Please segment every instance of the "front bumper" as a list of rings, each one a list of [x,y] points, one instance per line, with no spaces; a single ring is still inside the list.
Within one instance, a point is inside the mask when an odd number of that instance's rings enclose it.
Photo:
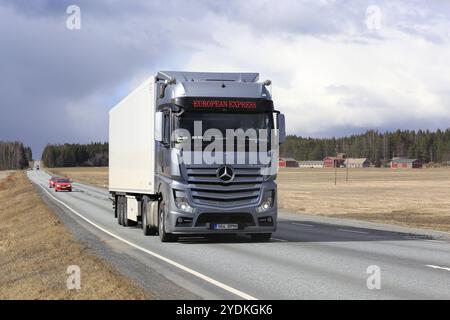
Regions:
[[[60,191],[71,191],[72,189],[72,187],[66,186],[61,186],[59,187],[55,187],[54,186],[55,190]]]
[[[186,212],[181,210],[176,206],[173,192],[169,192],[171,197],[168,208],[169,213],[166,222],[166,231],[175,234],[220,234],[253,233],[271,233],[276,231],[277,221],[277,198],[276,185],[274,181],[263,182],[260,197],[256,203],[225,208],[221,207],[199,205],[193,202],[187,185],[181,184],[175,181],[171,186],[172,189],[183,190],[187,196],[189,204],[193,209],[192,212]],[[272,207],[263,212],[258,212],[257,208],[263,200],[262,196],[265,192],[270,190],[274,190],[274,198]],[[230,230],[216,230],[212,228],[214,223],[233,224],[238,224],[238,229]],[[179,217],[188,222],[179,223]]]

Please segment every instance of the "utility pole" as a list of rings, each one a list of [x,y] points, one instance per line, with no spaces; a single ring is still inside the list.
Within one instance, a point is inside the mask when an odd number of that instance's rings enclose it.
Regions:
[[[336,144],[336,148],[335,150],[336,156],[333,162],[334,162],[334,169],[335,169],[334,171],[335,175],[334,184],[337,185],[337,169],[338,153],[338,147]]]
[[[345,159],[344,161],[346,169],[346,182],[348,182],[349,174],[349,154],[348,156],[349,152],[349,145],[346,145],[345,148],[344,153],[345,151],[345,156],[344,154]]]
[[[335,175],[334,184],[337,185],[337,159],[334,159],[334,166],[335,170],[333,171],[335,171]]]
[[[347,154],[346,156],[346,182],[348,182],[349,174],[349,159]]]

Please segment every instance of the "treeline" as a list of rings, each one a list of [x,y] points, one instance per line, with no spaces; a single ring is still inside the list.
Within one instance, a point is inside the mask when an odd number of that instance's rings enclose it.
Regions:
[[[65,167],[88,166],[108,166],[108,143],[92,143],[90,144],[72,144],[54,145],[50,144],[45,147],[41,159],[47,167],[53,168],[54,167]]]
[[[440,130],[433,132],[426,130],[415,131],[411,130],[398,130],[394,132],[381,132],[370,130],[361,134],[338,138],[314,138],[291,135],[287,137],[286,142],[280,147],[280,156],[294,158],[298,160],[321,160],[327,156],[334,156],[338,153],[345,153],[348,157],[367,158],[376,166],[387,165],[393,157],[401,157],[416,158],[425,163],[450,163],[450,128],[444,131]],[[93,143],[86,145],[78,144],[46,145],[41,160],[49,167],[92,166],[108,166],[108,143]]]
[[[450,128],[444,131],[440,130],[433,132],[426,130],[413,131],[409,130],[398,130],[394,132],[387,132],[381,133],[377,131],[370,130],[363,134],[354,135],[340,138],[326,138],[322,139],[314,138],[306,138],[293,135],[287,137],[286,142],[280,147],[280,155],[284,157],[290,157],[300,160],[320,160],[327,156],[334,156],[338,153],[345,153],[350,157],[367,158],[376,166],[381,166],[385,165],[394,157],[404,157],[420,159],[424,163],[434,162],[435,163],[448,163],[450,160]]]
[[[29,162],[32,161],[32,151],[30,147],[26,147],[20,142],[4,142],[0,141],[0,170],[12,170],[28,168],[29,166]]]

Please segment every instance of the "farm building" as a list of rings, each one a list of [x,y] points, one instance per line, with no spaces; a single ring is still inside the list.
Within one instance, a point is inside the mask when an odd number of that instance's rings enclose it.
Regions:
[[[408,169],[417,168],[422,168],[423,166],[421,161],[417,159],[396,158],[395,158],[393,158],[390,164],[390,167],[394,169],[399,168],[404,168]]]
[[[298,162],[298,166],[301,168],[323,168],[324,166],[324,161],[320,160],[315,160],[313,161],[300,161]]]
[[[351,168],[365,168],[370,167],[371,163],[367,158],[347,158],[344,163],[346,167]]]
[[[297,167],[299,166],[298,161],[292,158],[279,158],[279,167]]]
[[[340,167],[344,165],[345,158],[341,157],[325,157],[323,161],[323,167],[325,168],[329,168]]]

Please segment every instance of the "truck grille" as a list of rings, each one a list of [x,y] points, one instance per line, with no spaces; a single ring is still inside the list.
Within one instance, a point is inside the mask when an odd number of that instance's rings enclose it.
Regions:
[[[217,171],[220,166],[188,166],[186,169],[187,180],[190,187],[193,200],[196,204],[224,207],[231,207],[256,203],[260,193],[263,176],[261,175],[259,166],[231,166],[234,172],[234,179],[229,182],[225,182],[217,177]]]

